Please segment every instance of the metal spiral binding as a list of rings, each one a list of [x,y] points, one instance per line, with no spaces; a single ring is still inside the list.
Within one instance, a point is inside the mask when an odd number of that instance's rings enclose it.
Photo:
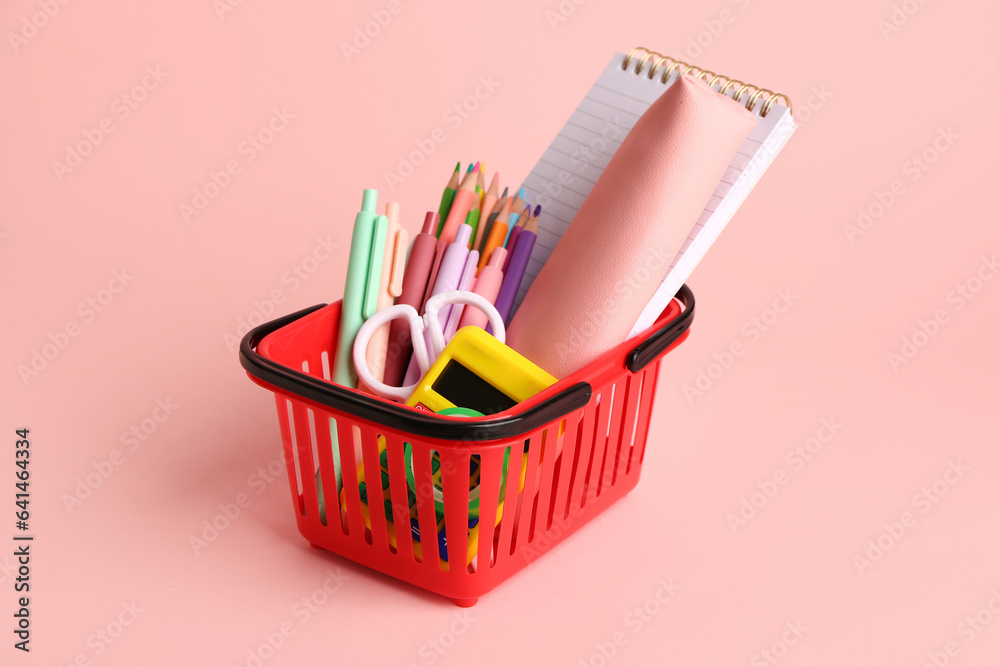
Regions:
[[[748,97],[746,107],[751,112],[758,101],[765,98],[760,110],[760,116],[765,118],[777,100],[783,100],[786,107],[792,112],[791,100],[785,95],[708,71],[639,46],[631,50],[626,56],[621,68],[627,71],[632,60],[636,60],[634,71],[636,75],[641,74],[645,65],[649,64],[647,75],[650,80],[654,79],[658,70],[664,68],[659,82],[665,84],[674,72],[678,72],[678,76],[690,74],[696,79],[703,79],[713,88],[718,84],[720,93],[727,96],[730,90],[735,91],[731,98],[739,102],[745,93]]]

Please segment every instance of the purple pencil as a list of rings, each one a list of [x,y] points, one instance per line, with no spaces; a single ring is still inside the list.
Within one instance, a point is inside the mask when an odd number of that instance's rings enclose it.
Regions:
[[[502,270],[506,272],[510,263],[512,254],[516,245],[517,238],[521,233],[525,224],[531,217],[531,207],[526,205],[520,213],[518,221],[507,240],[506,247],[508,253]]]
[[[532,251],[537,237],[538,219],[541,207],[536,205],[534,213],[525,224],[512,251],[495,304],[498,311],[505,323],[509,321],[513,303],[521,283]]]

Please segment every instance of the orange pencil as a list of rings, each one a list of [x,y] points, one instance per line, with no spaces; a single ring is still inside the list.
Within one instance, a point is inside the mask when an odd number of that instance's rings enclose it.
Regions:
[[[463,223],[473,203],[478,197],[475,191],[475,185],[479,167],[478,163],[472,171],[467,174],[456,191],[455,196],[438,240],[446,247],[453,241],[459,225]]]
[[[480,223],[477,228],[475,237],[471,248],[476,249],[480,247],[486,226],[487,219],[494,209],[498,200],[499,190],[499,173],[496,172],[486,193],[480,206]]]
[[[502,246],[507,234],[509,220],[511,207],[511,200],[507,199],[504,206],[491,228],[484,244],[478,267],[479,271],[487,264],[494,248]]]

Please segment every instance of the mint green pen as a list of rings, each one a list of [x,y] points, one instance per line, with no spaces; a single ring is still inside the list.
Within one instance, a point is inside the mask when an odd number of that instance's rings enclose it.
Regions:
[[[365,320],[377,311],[378,289],[381,275],[388,224],[386,216],[376,214],[378,192],[372,189],[364,189],[362,208],[356,217],[352,238],[341,315],[341,324],[334,373],[334,382],[355,389],[357,385],[357,375],[353,360],[353,345],[358,332]]]

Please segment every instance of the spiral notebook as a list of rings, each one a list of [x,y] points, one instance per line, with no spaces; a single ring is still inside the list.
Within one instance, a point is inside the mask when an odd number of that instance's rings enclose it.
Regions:
[[[671,262],[669,271],[630,333],[630,337],[651,326],[691,273],[795,129],[789,101],[784,95],[704,70],[642,48],[636,48],[628,54],[616,54],[522,184],[529,200],[542,205],[538,236],[515,303],[519,305],[525,294],[623,139],[642,114],[662,92],[684,73],[705,80],[717,90],[742,102],[758,116],[758,122],[738,151],[688,238]]]

